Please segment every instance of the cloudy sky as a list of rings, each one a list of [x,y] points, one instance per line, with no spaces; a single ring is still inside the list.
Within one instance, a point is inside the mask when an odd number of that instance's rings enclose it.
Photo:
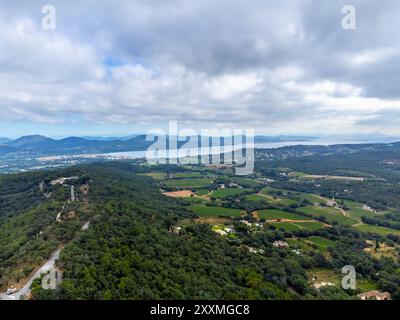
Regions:
[[[143,132],[150,128],[164,126],[171,120],[177,120],[180,127],[199,128],[219,127],[254,128],[258,134],[299,134],[306,135],[339,134],[351,135],[370,134],[400,135],[400,36],[399,1],[313,0],[272,1],[266,0],[190,0],[185,1],[171,0],[82,0],[78,2],[67,0],[22,0],[18,1],[0,0],[0,136],[15,136],[38,133],[54,136],[77,135],[116,135]],[[56,10],[56,30],[47,30],[42,27],[42,6],[52,4]],[[356,10],[356,29],[342,29],[342,6],[352,4]]]

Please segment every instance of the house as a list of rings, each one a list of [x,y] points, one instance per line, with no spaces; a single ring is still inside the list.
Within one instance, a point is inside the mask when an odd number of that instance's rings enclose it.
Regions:
[[[334,286],[334,283],[330,282],[326,282],[322,281],[323,282],[314,284],[314,286],[317,290],[318,289],[322,287],[330,286]]]
[[[246,225],[246,226],[251,227],[252,225],[249,221],[245,220],[241,220],[238,222],[240,222]]]
[[[227,236],[227,232],[223,230],[218,229],[214,230],[212,230],[221,236]]]
[[[256,253],[254,254],[259,253],[261,254],[265,252],[264,251],[263,249],[255,248],[247,246],[248,249],[250,253]]]
[[[377,211],[373,209],[367,205],[364,204],[362,208],[364,210],[371,212],[375,212]]]
[[[234,229],[230,227],[226,227],[225,226],[224,231],[228,233],[233,233],[234,231]]]
[[[284,248],[289,247],[289,244],[286,242],[279,240],[278,240],[274,242],[273,245],[274,246],[277,248]]]
[[[181,233],[182,227],[180,226],[172,226],[171,229],[171,233],[178,235]]]
[[[62,185],[66,182],[70,180],[77,180],[80,178],[76,176],[71,176],[73,177],[62,177],[51,181],[50,184],[53,185],[59,184]]]
[[[326,205],[332,207],[337,206],[337,203],[334,198],[332,200],[328,200],[326,203]]]
[[[373,291],[369,291],[364,293],[358,294],[357,297],[362,300],[391,300],[391,294],[387,292],[382,292],[374,290]]]

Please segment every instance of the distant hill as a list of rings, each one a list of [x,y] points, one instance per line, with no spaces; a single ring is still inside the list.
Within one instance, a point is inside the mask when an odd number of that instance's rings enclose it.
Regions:
[[[36,155],[58,155],[85,154],[106,153],[132,151],[142,151],[147,149],[154,141],[146,141],[146,135],[142,134],[136,135],[128,139],[124,138],[112,140],[101,140],[89,139],[81,137],[70,137],[57,140],[41,135],[33,135],[25,136],[0,144],[0,154],[5,155],[9,153],[28,153]],[[369,150],[374,151],[378,150],[387,151],[400,150],[400,142],[386,144],[384,143],[376,144],[372,143],[368,144],[340,144],[328,146],[318,145],[305,145],[307,141],[315,139],[315,137],[297,136],[279,136],[275,137],[259,136],[255,136],[255,143],[269,143],[289,141],[298,141],[299,145],[284,147],[277,149],[270,149],[263,154],[261,158],[287,157],[322,154],[337,153],[348,153]],[[179,141],[178,147],[182,146],[187,141]],[[222,138],[221,143],[224,143]]]
[[[7,143],[11,141],[11,139],[4,137],[0,137],[0,144],[2,144]]]

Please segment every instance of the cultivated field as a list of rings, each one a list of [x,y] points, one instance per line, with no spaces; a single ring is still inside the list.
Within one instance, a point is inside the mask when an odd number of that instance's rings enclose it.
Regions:
[[[194,205],[189,207],[194,212],[201,217],[217,217],[222,216],[227,217],[236,216],[240,216],[244,214],[244,211],[238,209],[226,208],[222,207],[204,206],[198,205]]]

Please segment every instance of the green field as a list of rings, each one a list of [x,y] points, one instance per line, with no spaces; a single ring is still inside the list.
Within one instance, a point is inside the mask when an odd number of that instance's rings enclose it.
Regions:
[[[301,200],[307,200],[314,204],[315,203],[326,203],[326,199],[325,201],[324,198],[318,196],[313,194],[301,193],[296,193],[296,196],[299,196]]]
[[[212,197],[219,198],[223,198],[229,196],[238,195],[245,192],[249,191],[249,189],[241,188],[222,188],[224,189],[220,189],[213,191],[212,196]]]
[[[300,220],[311,220],[311,218],[297,214],[280,210],[274,209],[268,209],[264,210],[261,210],[257,211],[260,218],[267,220],[281,219]]]
[[[371,225],[367,224],[362,224],[355,227],[356,228],[361,231],[364,232],[377,233],[375,234],[385,235],[392,234],[400,236],[400,230],[393,229],[380,226]]]
[[[330,247],[334,247],[336,243],[334,241],[324,238],[317,236],[313,236],[305,239],[306,242],[310,242],[315,245],[321,250],[325,251],[326,249]]]
[[[362,204],[357,203],[352,201],[345,200],[344,202],[346,207],[347,207],[351,210],[348,210],[348,214],[349,213],[351,217],[359,219],[361,219],[362,216],[373,217],[377,217],[375,216],[379,213],[375,213],[367,210],[362,209]]]
[[[211,179],[201,178],[195,178],[191,179],[176,179],[168,180],[163,182],[167,187],[174,188],[191,188],[189,187],[196,188],[203,188],[208,186],[212,181]]]
[[[337,288],[341,285],[341,281],[343,277],[343,274],[337,273],[331,270],[327,269],[312,269],[306,272],[310,279],[315,276],[317,278],[316,283],[326,282],[330,282],[334,283]],[[377,290],[377,286],[372,280],[358,276],[356,284],[356,289],[360,292],[364,292],[373,290]]]
[[[148,176],[151,177],[156,180],[164,180],[166,177],[166,173],[164,172],[153,172],[149,173],[140,173],[140,175]]]
[[[236,183],[244,187],[256,187],[260,185],[261,183],[258,181],[245,178],[232,178],[232,182]]]
[[[202,203],[207,202],[207,200],[193,196],[194,197],[190,197],[180,198],[181,201],[186,204],[198,203]]]
[[[209,194],[209,190],[207,189],[198,189],[196,192],[197,195],[202,196]]]
[[[191,209],[197,214],[200,216],[205,217],[213,217],[224,216],[228,217],[235,216],[240,216],[245,213],[244,212],[244,211],[237,209],[228,208],[220,207],[204,206],[198,205],[194,205],[189,207]]]
[[[198,172],[177,172],[172,174],[172,178],[187,178],[185,179],[195,178],[204,177],[204,175],[202,173]]]
[[[344,216],[339,210],[329,207],[328,207],[307,206],[302,208],[297,209],[297,211],[309,214],[313,216],[314,217],[318,217],[322,216],[326,218],[327,222],[331,223],[335,222],[340,223],[346,225],[351,225],[355,224],[359,221],[358,220],[353,218]]]
[[[321,229],[325,227],[321,222],[271,222],[273,223],[269,223],[277,228],[282,229],[289,232],[294,231],[308,230],[306,231],[313,231]]]
[[[253,194],[249,194],[251,195],[247,195],[246,198],[247,200],[252,201],[259,202],[263,201],[267,202],[270,200],[266,197],[261,195]]]
[[[275,204],[279,204],[285,206],[290,206],[291,204],[295,204],[298,202],[294,199],[291,199],[291,198],[286,190],[282,190],[268,187],[261,190],[261,194],[266,195],[269,199],[269,200]]]

